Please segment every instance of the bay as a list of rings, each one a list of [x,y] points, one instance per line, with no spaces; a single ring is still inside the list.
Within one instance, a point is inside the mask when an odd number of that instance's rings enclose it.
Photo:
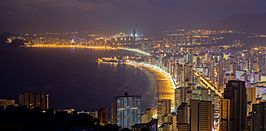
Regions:
[[[125,65],[98,64],[96,61],[98,57],[107,57],[116,56],[135,55],[130,53],[121,51],[105,50],[79,49],[56,49],[34,48],[1,48],[0,53],[0,98],[8,98],[17,100],[18,93],[29,91],[34,92],[47,92],[49,95],[50,107],[56,109],[66,109],[73,108],[79,111],[83,110],[88,111],[96,110],[102,107],[106,107],[110,109],[112,100],[113,97],[122,95],[126,89],[130,95],[141,95],[142,99],[142,109],[149,107],[154,105],[156,96],[155,85],[155,81],[151,73],[143,69]]]

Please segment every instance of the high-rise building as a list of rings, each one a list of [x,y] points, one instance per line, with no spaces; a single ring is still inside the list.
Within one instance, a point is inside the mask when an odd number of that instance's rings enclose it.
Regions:
[[[144,113],[142,114],[141,119],[141,123],[149,123],[151,120],[156,119],[157,119],[157,107],[156,106],[152,108],[146,108]]]
[[[135,47],[136,43],[136,31],[137,30],[133,29],[133,44]]]
[[[160,126],[164,124],[165,123],[169,123],[170,120],[168,119],[164,119],[167,118],[167,115],[171,114],[171,101],[170,99],[166,99],[164,100],[159,100],[157,106],[158,110],[157,108],[158,121],[158,125]]]
[[[266,74],[266,54],[264,54],[263,57],[263,59],[261,63],[263,63],[261,65],[262,73]]]
[[[189,123],[188,116],[188,104],[187,103],[183,103],[178,107],[176,113],[177,111],[177,124],[184,123]]]
[[[175,103],[176,107],[177,107],[183,103],[187,103],[187,91],[189,90],[188,87],[178,87],[180,88],[176,88],[175,91]]]
[[[252,120],[252,131],[265,131],[266,129],[266,102],[262,102],[258,104],[253,104]]]
[[[253,112],[252,111],[252,105],[256,103],[257,101],[256,96],[257,98],[256,92],[256,88],[254,87],[249,87],[251,88],[246,88],[247,98],[247,113]]]
[[[46,93],[42,92],[41,94],[40,92],[40,108],[43,110],[49,109],[49,95]]]
[[[233,80],[229,80],[226,86],[224,93],[224,98],[230,100],[230,130],[237,131],[242,131],[246,129],[247,117],[247,97],[246,92],[245,81]]]
[[[125,96],[118,96],[113,98],[112,109],[112,123],[122,127],[123,128],[130,128],[135,124],[136,124],[140,123],[141,117],[141,96],[130,96],[126,91],[124,95]]]
[[[179,64],[175,65],[177,66],[177,79],[176,77],[177,83],[179,83],[180,86],[184,86],[186,84],[184,83],[185,81],[184,66],[183,64]]]
[[[209,74],[208,74],[211,82],[214,83],[214,71],[215,65],[213,61],[210,62],[212,63],[208,63]]]
[[[43,93],[39,93],[25,92],[27,93],[23,93],[19,94],[19,99],[18,97],[19,101],[18,102],[19,106],[25,106],[30,109],[39,108],[42,110],[45,110],[49,108],[49,95],[47,93],[41,92]]]
[[[220,99],[220,131],[230,131],[230,100],[228,99]]]
[[[15,100],[7,99],[0,99],[0,107],[3,107],[4,109],[8,106],[13,105],[15,105]]]
[[[184,78],[185,86],[187,86],[189,82],[190,83],[194,82],[194,73],[192,65],[185,64],[184,67],[184,73],[183,71],[184,75]]]
[[[192,99],[190,103],[190,119],[191,131],[212,131],[213,125],[213,120],[214,116],[213,105],[211,101],[206,101],[194,100]]]
[[[100,124],[104,125],[108,123],[108,115],[107,108],[102,108],[98,110],[98,117]]]

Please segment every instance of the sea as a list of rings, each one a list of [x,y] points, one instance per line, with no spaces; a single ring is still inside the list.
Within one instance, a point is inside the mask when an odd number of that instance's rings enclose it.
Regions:
[[[154,106],[156,102],[156,82],[152,74],[144,69],[143,68],[120,64],[99,64],[96,62],[99,57],[126,56],[133,56],[137,54],[124,51],[114,50],[77,49],[75,48],[60,49],[50,48],[0,48],[0,99],[15,99],[17,103],[19,93],[28,92],[45,92],[49,94],[49,104],[51,109],[74,109],[78,111],[92,111],[97,110],[103,107],[110,110],[113,97],[124,95],[125,90],[131,95],[140,95],[141,97],[142,110],[148,107]]]

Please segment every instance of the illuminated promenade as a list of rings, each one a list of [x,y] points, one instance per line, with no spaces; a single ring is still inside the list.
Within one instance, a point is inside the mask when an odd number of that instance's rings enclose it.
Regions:
[[[119,47],[103,46],[93,46],[81,45],[77,44],[73,45],[63,44],[32,44],[34,45],[27,46],[25,47],[34,48],[69,48],[86,49],[90,49],[107,50],[122,50],[132,52],[143,55],[148,56],[152,55],[148,53],[140,50],[139,49],[135,49],[123,47]]]
[[[171,100],[171,109],[173,110],[175,107],[174,101],[175,99],[175,93],[174,95],[175,89],[175,85],[173,80],[171,76],[166,72],[160,68],[156,66],[149,64],[138,62],[128,61],[130,62],[126,62],[126,64],[130,65],[144,68],[148,71],[152,73],[156,80],[157,84],[156,84],[157,86],[158,100]]]

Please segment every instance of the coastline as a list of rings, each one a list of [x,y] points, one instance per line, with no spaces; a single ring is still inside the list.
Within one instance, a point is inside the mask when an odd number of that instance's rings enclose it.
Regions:
[[[124,64],[134,66],[136,67],[143,68],[147,71],[151,73],[155,79],[156,83],[156,91],[157,101],[164,100],[171,100],[171,110],[174,110],[175,108],[175,103],[174,98],[175,100],[175,93],[174,95],[175,88],[170,77],[166,74],[158,69],[153,67],[154,66],[149,66],[148,64],[133,62],[128,62]]]
[[[135,66],[136,67],[145,69],[146,73],[149,72],[152,74],[150,75],[147,76],[150,77],[152,76],[154,78],[150,78],[148,79],[152,79],[156,82],[151,84],[149,88],[153,86],[156,86],[155,90],[156,98],[151,98],[154,100],[153,101],[152,105],[156,105],[156,103],[160,100],[171,100],[171,109],[174,110],[175,108],[175,99],[174,101],[175,93],[174,95],[175,89],[175,84],[171,76],[166,72],[160,68],[154,65],[138,62],[131,61],[124,63],[127,65]],[[66,45],[46,44],[37,44],[27,48],[73,48],[82,49],[111,50],[122,50],[132,52],[146,56],[150,56],[150,54],[146,52],[142,51],[138,49],[134,49],[121,47],[99,46],[93,46],[73,45]]]
[[[16,99],[18,94],[25,91],[38,92],[43,91],[48,93],[52,98],[50,102],[50,107],[56,109],[60,109],[73,108],[79,111],[93,111],[103,107],[110,109],[110,103],[113,97],[124,93],[124,89],[128,90],[130,94],[138,94],[143,96],[143,103],[143,108],[150,107],[152,101],[155,96],[149,91],[149,81],[150,81],[143,71],[132,67],[128,68],[124,65],[120,68],[118,65],[117,67],[104,65],[99,68],[95,61],[96,61],[98,57],[120,55],[126,54],[124,55],[132,54],[125,51],[105,50],[83,49],[63,49],[29,48],[3,48],[1,51],[1,58],[6,61],[2,65],[1,76],[2,80],[1,84],[3,92],[1,92],[2,97]],[[99,102],[95,103],[95,99],[99,99]],[[153,95],[144,95],[148,93]]]
[[[153,88],[157,86],[157,83],[156,78],[155,78],[153,73],[144,68],[140,67],[134,67],[141,70],[148,78],[149,82],[149,86],[146,88],[148,88],[146,93],[145,91],[145,97],[146,95],[149,96],[154,96],[153,98],[149,98],[142,100],[142,101],[146,100],[144,101],[148,101],[148,99],[152,99],[152,103],[148,105],[150,105],[150,107],[156,106],[155,105],[157,104],[158,100],[157,93],[158,95],[157,88]],[[131,64],[130,66],[132,66]]]
[[[95,46],[79,45],[66,45],[50,44],[33,44],[35,45],[27,46],[25,47],[28,48],[74,48],[89,49],[93,49],[108,50],[122,50],[132,52],[143,55],[147,56],[151,56],[151,54],[138,49],[129,48],[123,47],[119,47],[103,46]]]

